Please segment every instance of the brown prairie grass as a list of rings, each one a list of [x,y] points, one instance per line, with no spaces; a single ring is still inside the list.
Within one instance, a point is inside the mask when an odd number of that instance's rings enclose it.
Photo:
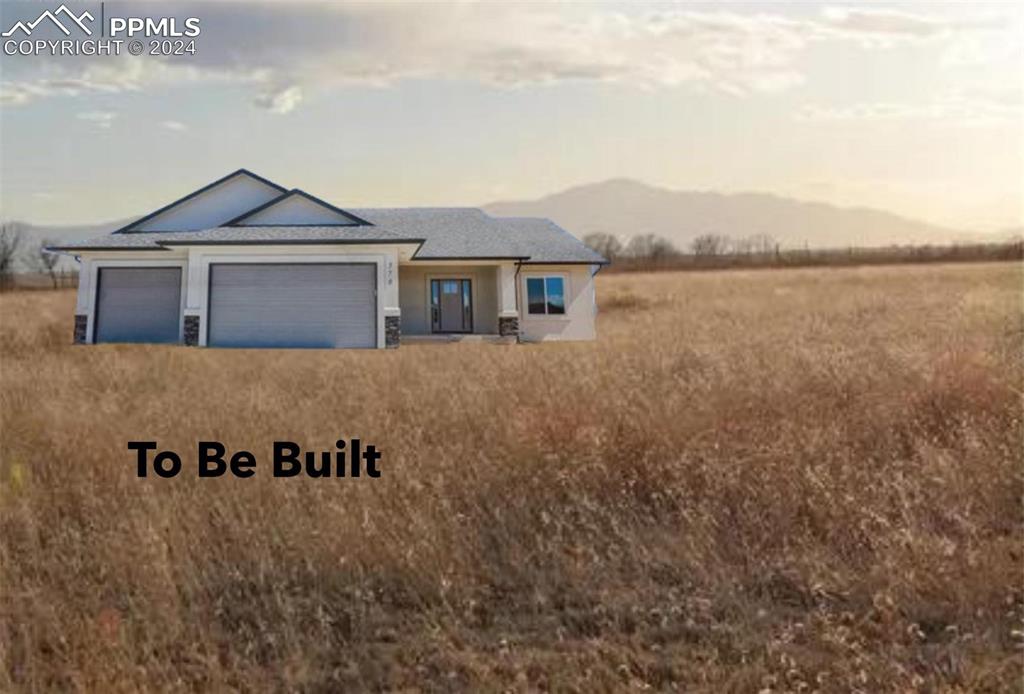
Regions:
[[[622,311],[636,311],[650,309],[656,302],[654,299],[636,294],[630,291],[620,291],[611,292],[606,296],[602,296],[600,308],[601,312],[605,314]]]
[[[1019,687],[1024,643],[1022,412],[1022,266],[1009,264],[598,276],[599,297],[635,297],[600,315],[598,342],[507,347],[475,344],[406,346],[396,352],[234,351],[132,346],[70,347],[72,293],[16,293],[1,297],[0,690],[549,690],[585,692],[637,688],[695,691],[998,691]],[[381,479],[275,479],[270,476],[270,443],[279,438],[327,451],[340,436],[358,436],[384,451]],[[249,480],[195,478],[195,445],[201,439],[256,453],[258,474]],[[138,479],[125,442],[148,438],[182,454],[185,469],[177,479]]]

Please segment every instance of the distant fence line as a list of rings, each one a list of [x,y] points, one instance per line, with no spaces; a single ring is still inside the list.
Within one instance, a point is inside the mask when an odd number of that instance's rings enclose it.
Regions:
[[[0,290],[22,290],[26,289],[35,290],[77,288],[79,280],[79,274],[77,270],[60,270],[51,274],[39,272],[23,273],[7,273],[0,276]]]
[[[611,258],[612,262],[606,271],[621,272],[675,270],[705,270],[747,268],[789,268],[831,266],[883,265],[889,264],[1018,261],[1024,260],[1024,241],[984,244],[901,246],[877,248],[815,249],[774,249],[760,252],[690,253],[675,252],[648,256],[619,256]]]

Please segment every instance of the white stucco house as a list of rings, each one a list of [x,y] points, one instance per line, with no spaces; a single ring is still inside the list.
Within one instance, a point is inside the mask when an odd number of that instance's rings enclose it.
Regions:
[[[296,189],[287,189],[242,168],[104,237],[55,246],[51,250],[73,254],[81,264],[74,329],[75,343],[135,342],[227,347],[384,348],[415,340],[491,339],[508,341],[587,340],[595,338],[594,276],[606,260],[552,222],[536,218],[495,218],[475,208],[409,208],[341,209]]]

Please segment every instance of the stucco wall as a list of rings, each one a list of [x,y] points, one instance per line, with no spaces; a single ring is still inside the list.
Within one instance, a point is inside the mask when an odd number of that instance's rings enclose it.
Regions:
[[[497,266],[470,266],[466,265],[432,266],[399,265],[399,302],[401,310],[403,335],[422,335],[431,333],[429,310],[429,279],[468,278],[471,282],[473,301],[473,324],[475,333],[498,334]]]
[[[519,279],[520,325],[521,339],[526,341],[563,340],[595,340],[595,323],[596,307],[592,273],[593,267],[589,265],[534,266],[524,265],[521,270]],[[565,278],[566,314],[557,316],[531,315],[527,312],[526,278],[547,276],[556,275]]]

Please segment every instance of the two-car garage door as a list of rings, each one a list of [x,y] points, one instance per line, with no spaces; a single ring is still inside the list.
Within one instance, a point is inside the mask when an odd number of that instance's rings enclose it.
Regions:
[[[358,347],[371,348],[377,346],[376,294],[376,266],[372,264],[211,264],[209,280],[208,345],[227,347],[317,347],[321,348]]]
[[[231,347],[377,347],[376,284],[376,266],[372,264],[294,264],[210,264],[207,322],[207,342],[210,346]],[[102,268],[99,272],[95,325],[96,342],[179,342],[181,316],[181,270],[177,268]]]

